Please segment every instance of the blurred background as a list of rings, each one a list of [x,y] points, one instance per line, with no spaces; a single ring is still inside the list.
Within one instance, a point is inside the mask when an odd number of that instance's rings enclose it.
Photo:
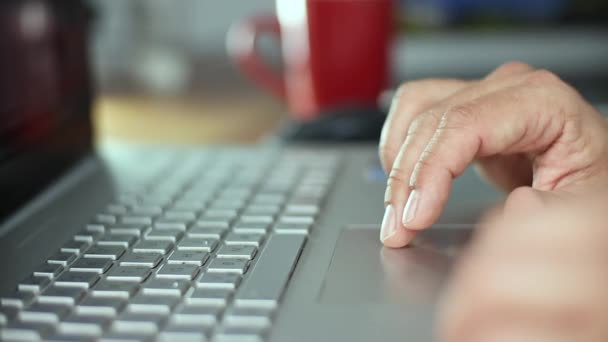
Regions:
[[[269,133],[287,117],[286,109],[280,102],[245,78],[231,63],[226,52],[226,35],[232,23],[253,14],[274,12],[274,0],[185,0],[177,1],[155,0],[127,0],[121,1],[91,0],[90,5],[93,15],[93,67],[99,96],[95,107],[97,139],[113,138],[140,141],[201,142],[243,142],[254,141]],[[555,71],[580,89],[587,98],[596,103],[608,102],[608,2],[604,0],[396,0],[395,19],[397,34],[393,45],[391,79],[394,87],[405,80],[427,77],[480,77],[505,61],[520,60]],[[268,38],[259,42],[263,56],[280,70],[280,50],[275,40]]]

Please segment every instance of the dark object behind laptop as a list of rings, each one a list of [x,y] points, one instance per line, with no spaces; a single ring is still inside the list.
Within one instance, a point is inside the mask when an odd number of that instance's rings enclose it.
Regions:
[[[7,215],[26,202],[82,156],[91,147],[91,135],[90,112],[92,100],[92,86],[88,55],[89,28],[91,13],[82,1],[76,0],[46,1],[38,0],[3,1],[0,5],[0,190],[3,196],[0,206],[0,220],[4,220]]]

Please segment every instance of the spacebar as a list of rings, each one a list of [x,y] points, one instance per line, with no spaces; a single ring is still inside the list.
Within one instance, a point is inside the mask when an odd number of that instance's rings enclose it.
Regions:
[[[242,286],[235,298],[235,305],[245,307],[259,307],[272,308],[276,307],[286,285],[294,268],[304,244],[306,237],[301,235],[285,234],[273,234],[267,242],[265,247],[247,279]]]

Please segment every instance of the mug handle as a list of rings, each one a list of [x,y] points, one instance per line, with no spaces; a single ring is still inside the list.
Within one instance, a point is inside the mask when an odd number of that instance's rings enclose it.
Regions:
[[[285,84],[282,76],[261,59],[257,51],[256,43],[258,38],[264,34],[269,34],[275,36],[280,41],[281,36],[280,25],[277,17],[273,15],[257,15],[246,19],[233,25],[228,33],[227,40],[227,47],[228,53],[238,67],[247,75],[262,86],[268,89],[276,96],[282,99],[286,99],[286,93]]]

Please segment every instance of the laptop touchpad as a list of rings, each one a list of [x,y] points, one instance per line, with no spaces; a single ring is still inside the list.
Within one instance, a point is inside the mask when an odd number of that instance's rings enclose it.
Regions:
[[[434,227],[419,234],[411,247],[399,249],[391,249],[383,247],[378,239],[379,230],[378,226],[353,226],[343,230],[336,245],[330,266],[325,276],[325,280],[319,297],[320,303],[343,304],[372,303],[414,304],[432,304],[445,281],[455,257],[468,240],[472,230],[468,228],[446,226]]]

